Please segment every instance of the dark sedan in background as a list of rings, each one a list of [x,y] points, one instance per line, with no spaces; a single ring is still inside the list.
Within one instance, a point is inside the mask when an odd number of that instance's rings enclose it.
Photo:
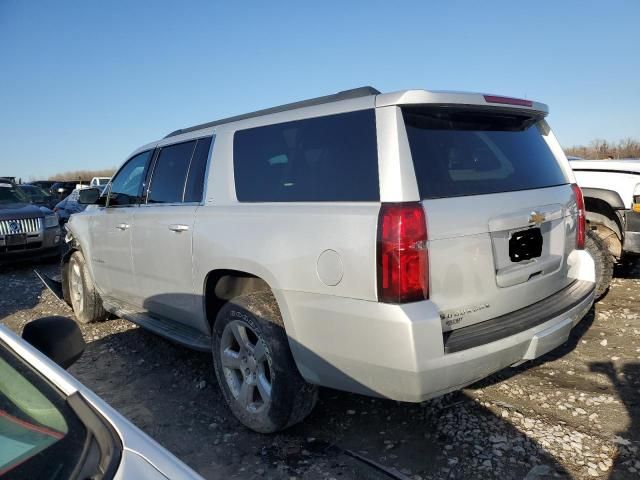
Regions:
[[[46,207],[52,210],[55,206],[57,202],[57,198],[49,194],[49,192],[38,186],[29,184],[24,184],[22,185],[18,185],[18,187],[27,197],[31,203],[37,205]]]
[[[0,179],[0,263],[4,263],[12,260],[57,257],[60,253],[61,232],[56,214],[46,207],[34,205],[19,187],[8,180]]]

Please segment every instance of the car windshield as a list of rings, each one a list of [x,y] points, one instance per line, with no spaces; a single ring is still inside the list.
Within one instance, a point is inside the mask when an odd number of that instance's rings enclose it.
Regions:
[[[82,424],[57,391],[23,362],[8,348],[0,342],[0,477],[11,472],[11,476],[18,478],[44,478],[45,472],[58,472],[57,478],[66,478],[63,473],[70,473],[78,462],[82,453],[86,432]]]
[[[28,203],[29,199],[16,185],[9,183],[0,183],[0,204],[24,203]]]
[[[36,186],[19,186],[18,189],[22,191],[30,200],[38,202],[46,200],[50,195],[41,188]]]

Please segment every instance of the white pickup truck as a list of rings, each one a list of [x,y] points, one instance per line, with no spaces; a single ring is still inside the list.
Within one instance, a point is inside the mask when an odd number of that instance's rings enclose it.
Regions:
[[[640,254],[640,159],[604,160],[585,160],[578,157],[568,157],[577,182],[583,192],[586,210],[586,218],[589,228],[602,240],[601,244],[617,262],[627,254]],[[601,282],[607,284],[602,286],[606,289],[610,278],[601,278]]]

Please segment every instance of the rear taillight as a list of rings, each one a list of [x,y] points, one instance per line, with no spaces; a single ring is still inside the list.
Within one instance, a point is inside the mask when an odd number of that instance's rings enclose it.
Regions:
[[[576,237],[576,249],[584,249],[585,241],[586,218],[585,205],[583,196],[582,192],[580,188],[577,184],[571,184],[574,194],[578,212],[577,218]]]
[[[427,231],[424,209],[419,202],[413,203],[383,203],[380,210],[378,224],[377,260],[378,264],[378,301],[389,303],[404,303],[428,299],[428,270]]]

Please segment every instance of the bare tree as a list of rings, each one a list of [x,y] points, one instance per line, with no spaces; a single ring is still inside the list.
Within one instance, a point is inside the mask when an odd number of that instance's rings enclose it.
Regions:
[[[611,143],[604,139],[595,139],[587,146],[581,145],[575,146],[565,149],[567,155],[577,156],[587,159],[605,159],[610,156],[615,159],[624,158],[640,158],[640,141],[632,138],[626,138],[615,143]]]
[[[94,177],[111,177],[115,172],[116,168],[108,168],[110,169],[89,170],[85,170],[71,171],[55,174],[48,177],[48,180],[57,181],[77,181],[88,182]]]

